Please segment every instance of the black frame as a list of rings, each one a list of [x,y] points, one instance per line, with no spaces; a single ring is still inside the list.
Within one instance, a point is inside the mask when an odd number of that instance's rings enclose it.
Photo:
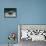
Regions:
[[[4,18],[16,18],[17,16],[17,8],[4,8]],[[9,11],[11,11],[9,10],[16,12],[16,15],[12,17],[9,17],[5,16],[5,13]]]

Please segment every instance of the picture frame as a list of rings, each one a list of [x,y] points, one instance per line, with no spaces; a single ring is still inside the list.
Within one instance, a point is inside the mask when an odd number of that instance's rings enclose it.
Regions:
[[[16,18],[17,14],[17,8],[4,8],[4,17],[7,18]]]
[[[20,24],[18,25],[18,33],[19,35],[18,35],[18,38],[19,38],[19,43],[21,40],[26,40],[27,41],[27,40],[31,40],[31,41],[46,41],[46,24]],[[26,35],[24,34],[24,32],[28,30],[28,32],[26,33]],[[25,36],[29,36],[25,38]],[[23,31],[23,32],[22,32]],[[23,33],[23,34],[22,33]],[[24,35],[23,34],[24,34]],[[37,36],[37,37],[36,37]]]

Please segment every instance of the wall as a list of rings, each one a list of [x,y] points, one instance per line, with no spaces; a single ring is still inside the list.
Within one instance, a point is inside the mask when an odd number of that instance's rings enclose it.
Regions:
[[[8,43],[7,35],[8,37],[9,32],[12,32],[10,31],[14,32],[13,31],[15,32],[18,32],[17,27],[18,24],[46,24],[46,0],[0,0],[0,44],[3,44],[1,43],[6,44]],[[12,8],[10,7],[15,8],[17,8],[17,17],[15,18],[4,18],[4,8]],[[16,42],[17,42],[17,41],[16,40]]]
[[[0,3],[0,44],[7,44],[9,42],[8,39],[8,34],[11,32],[16,32],[16,36],[18,34],[17,31],[18,33],[17,27],[18,22],[19,24],[19,16],[18,14],[16,18],[4,18],[4,8],[16,8],[16,7],[15,3],[16,4],[15,0],[1,0]],[[17,38],[15,42],[17,43],[17,41],[18,43]],[[18,12],[17,11],[17,13],[18,13]]]
[[[46,0],[26,0],[24,1],[20,1],[21,4],[19,5],[20,7],[20,11],[21,15],[20,13],[21,17],[20,23],[23,24],[46,24]]]

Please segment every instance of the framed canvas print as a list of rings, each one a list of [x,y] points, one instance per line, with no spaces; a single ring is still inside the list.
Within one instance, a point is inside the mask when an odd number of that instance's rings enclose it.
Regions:
[[[43,45],[43,43],[46,43],[46,25],[44,24],[19,24],[18,27],[18,40],[20,44],[20,46],[27,46],[36,45],[39,44],[37,45]],[[42,44],[40,44],[40,43],[41,43]]]
[[[19,26],[20,30],[19,28],[20,34],[20,42],[21,40],[25,40],[38,41],[46,41],[46,25],[38,25],[34,24],[36,25],[33,25],[29,24],[31,25],[27,24],[21,24],[23,25],[20,24]],[[18,33],[19,33],[19,32],[18,31]]]
[[[17,15],[17,9],[15,8],[4,8],[4,17],[7,18],[15,18]]]

